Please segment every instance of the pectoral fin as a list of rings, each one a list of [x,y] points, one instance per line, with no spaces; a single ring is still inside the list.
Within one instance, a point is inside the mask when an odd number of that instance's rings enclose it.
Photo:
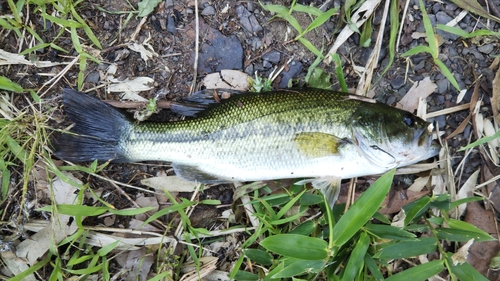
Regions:
[[[333,135],[319,132],[306,132],[298,134],[294,137],[294,141],[298,147],[299,151],[305,155],[314,158],[328,156],[332,155],[339,154],[339,150],[342,145],[349,143],[349,140],[345,139],[341,139]]]
[[[172,163],[172,167],[173,167],[176,175],[188,181],[197,182],[207,184],[215,184],[230,183],[230,181],[220,179],[215,176],[208,173],[202,170],[195,166],[191,166]]]

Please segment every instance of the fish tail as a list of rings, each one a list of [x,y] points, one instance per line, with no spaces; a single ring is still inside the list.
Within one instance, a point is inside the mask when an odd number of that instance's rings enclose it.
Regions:
[[[70,120],[74,122],[74,126],[69,133],[63,133],[58,139],[55,144],[55,155],[61,159],[73,162],[90,162],[96,160],[102,161],[123,162],[129,162],[126,154],[120,144],[120,140],[124,134],[130,130],[132,124],[129,118],[123,113],[117,109],[97,99],[71,89],[64,89],[62,94],[64,109]]]

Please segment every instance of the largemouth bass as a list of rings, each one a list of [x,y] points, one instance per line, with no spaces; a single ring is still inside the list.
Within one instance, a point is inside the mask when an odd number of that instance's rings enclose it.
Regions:
[[[196,95],[184,106],[193,109],[196,117],[181,121],[163,123],[135,122],[124,113],[99,100],[67,88],[63,92],[63,102],[66,113],[75,124],[71,134],[62,134],[56,145],[56,155],[62,159],[75,162],[86,162],[95,160],[119,162],[162,161],[171,162],[176,174],[185,179],[207,184],[292,178],[340,179],[384,173],[392,168],[406,166],[436,156],[440,147],[432,141],[431,133],[428,129],[430,124],[408,112],[379,103],[372,102],[362,97],[326,90],[315,89],[283,90],[261,93],[240,93],[232,91],[232,97],[224,100],[219,92],[206,90]],[[316,182],[315,186],[325,191],[326,187]]]

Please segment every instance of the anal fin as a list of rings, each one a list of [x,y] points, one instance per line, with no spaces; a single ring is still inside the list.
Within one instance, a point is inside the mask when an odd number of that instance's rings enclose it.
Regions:
[[[330,208],[333,209],[334,205],[338,198],[340,192],[341,182],[341,177],[328,176],[330,177],[325,177],[312,179],[308,179],[297,182],[294,184],[301,184],[310,183],[316,189],[320,190],[323,195],[328,203]]]

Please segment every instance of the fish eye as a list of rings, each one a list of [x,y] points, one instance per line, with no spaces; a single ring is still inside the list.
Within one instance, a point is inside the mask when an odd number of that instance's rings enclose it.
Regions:
[[[410,127],[414,127],[416,125],[416,121],[414,117],[415,116],[410,115],[406,115],[403,119],[403,121],[406,125]]]

